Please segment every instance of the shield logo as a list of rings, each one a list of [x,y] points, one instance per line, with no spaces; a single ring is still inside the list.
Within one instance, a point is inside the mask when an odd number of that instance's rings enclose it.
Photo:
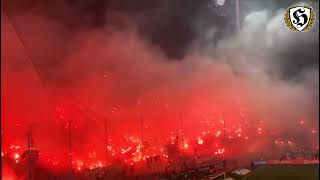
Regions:
[[[311,9],[306,7],[300,6],[292,8],[289,11],[290,15],[290,19],[292,24],[298,31],[302,31],[307,25],[310,19]]]
[[[296,31],[308,31],[313,25],[315,21],[315,13],[311,7],[307,5],[294,5],[296,6],[291,6],[285,11],[285,15],[284,19],[286,24],[291,30]]]

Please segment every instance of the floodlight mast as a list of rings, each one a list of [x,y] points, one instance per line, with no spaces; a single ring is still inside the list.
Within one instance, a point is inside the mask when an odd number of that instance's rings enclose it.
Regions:
[[[240,31],[240,15],[239,4],[239,0],[236,0],[236,21],[237,31]]]

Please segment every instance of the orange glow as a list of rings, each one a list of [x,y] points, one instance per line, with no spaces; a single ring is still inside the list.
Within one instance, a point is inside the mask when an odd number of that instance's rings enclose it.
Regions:
[[[14,154],[14,159],[17,160],[20,158],[20,155],[17,153]]]
[[[219,137],[221,135],[221,131],[217,131],[216,133],[216,137]]]

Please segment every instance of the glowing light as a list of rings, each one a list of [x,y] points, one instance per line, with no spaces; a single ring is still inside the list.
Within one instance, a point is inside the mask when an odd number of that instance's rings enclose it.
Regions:
[[[221,135],[221,131],[217,131],[216,133],[216,137],[219,137]]]
[[[203,144],[203,140],[200,136],[198,139],[198,144],[201,145]]]
[[[14,159],[17,160],[20,158],[20,155],[17,153],[14,154]]]
[[[11,144],[10,149],[14,149],[17,150],[21,147],[18,145],[12,145]]]
[[[259,126],[258,130],[258,134],[261,135],[262,134],[262,130]]]
[[[224,148],[220,149],[217,149],[219,150],[214,153],[216,154],[224,154],[225,150]]]
[[[275,135],[270,137],[268,142],[272,143],[273,136],[277,138],[274,140],[275,146],[286,147],[300,146],[296,140],[287,138],[282,136],[281,130],[271,130],[261,121],[254,125],[253,129],[246,127],[243,121],[239,122],[236,122],[230,123],[230,127],[224,130],[228,135],[224,135],[224,131],[221,126],[212,128],[212,124],[208,123],[210,131],[206,129],[198,132],[197,136],[189,137],[184,142],[192,143],[193,144],[179,143],[177,139],[179,137],[174,135],[179,133],[172,131],[162,139],[152,142],[147,146],[143,146],[144,150],[144,155],[143,159],[141,154],[142,147],[140,138],[135,137],[135,135],[127,134],[124,135],[125,143],[120,146],[117,143],[117,138],[113,139],[115,142],[108,138],[108,142],[114,144],[111,148],[110,144],[106,148],[109,154],[120,158],[122,162],[126,162],[127,165],[133,165],[133,162],[137,162],[150,157],[154,157],[158,156],[167,163],[173,159],[164,159],[169,157],[165,154],[166,150],[165,146],[172,144],[172,145],[176,144],[178,149],[185,149],[186,154],[191,155],[193,148],[200,148],[196,153],[202,156],[202,152],[210,152],[217,155],[224,154],[226,153],[221,143],[222,139],[220,138],[225,136],[230,139],[240,139],[247,144],[252,141],[244,141],[249,139],[248,135],[255,133],[259,138],[259,134],[266,135]],[[92,169],[105,166],[106,165],[97,160],[104,157],[94,150],[94,142],[91,143],[89,151],[83,151],[86,159],[74,161],[74,169],[81,171],[88,168]],[[2,157],[7,156],[11,157],[13,163],[22,163],[19,149],[22,148],[18,145],[9,145],[1,154]],[[51,157],[50,158],[46,157],[44,160],[50,165],[57,165],[56,159]],[[315,127],[310,127],[305,131],[311,135],[318,133],[318,129]],[[307,121],[296,120],[296,125],[299,126],[302,124],[308,125]],[[59,159],[59,166],[64,168],[68,166]],[[206,139],[206,145],[210,142],[210,146],[204,146],[204,139]],[[231,155],[231,149],[234,151],[233,146],[230,150]],[[109,166],[111,163],[111,159],[108,164]],[[254,137],[249,136],[254,140]],[[6,151],[9,149],[10,147],[10,151]],[[79,123],[79,128],[81,127]]]
[[[83,166],[84,163],[82,162],[84,161],[78,160],[77,163],[78,166]]]
[[[132,147],[128,147],[127,149],[122,148],[121,150],[121,154],[124,154],[128,152],[132,149]],[[138,146],[137,149],[138,151]]]
[[[300,123],[301,126],[302,124],[303,126],[304,122],[302,119],[299,123]]]

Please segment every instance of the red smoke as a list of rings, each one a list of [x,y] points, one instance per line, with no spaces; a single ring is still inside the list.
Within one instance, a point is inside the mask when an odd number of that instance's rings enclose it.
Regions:
[[[316,114],[313,110],[314,104],[310,89],[302,84],[292,84],[269,77],[262,72],[246,75],[238,75],[234,73],[232,66],[224,62],[223,58],[216,58],[191,54],[181,61],[170,60],[158,48],[147,43],[136,33],[134,28],[122,31],[117,31],[110,28],[94,30],[82,29],[71,35],[63,25],[49,19],[28,14],[13,17],[11,22],[3,18],[1,29],[2,37],[2,70],[2,153],[23,153],[27,148],[27,129],[32,128],[33,146],[40,151],[40,162],[53,167],[68,167],[69,138],[68,123],[71,122],[72,155],[75,167],[80,168],[85,165],[89,167],[103,166],[105,162],[105,138],[104,119],[107,119],[109,157],[117,157],[133,161],[139,159],[139,155],[127,156],[126,153],[135,153],[141,142],[140,116],[142,113],[144,142],[152,148],[145,155],[161,154],[165,158],[167,154],[164,149],[167,144],[176,143],[171,139],[181,135],[181,112],[184,125],[184,151],[188,154],[194,154],[194,148],[199,148],[198,153],[209,154],[214,152],[217,156],[224,153],[229,156],[259,152],[267,144],[276,140],[283,141],[294,139],[299,146],[310,146],[311,142],[301,141],[302,137],[315,137],[311,127],[315,127]],[[227,150],[222,140],[224,135],[222,119],[226,120],[226,139],[239,139],[230,142]],[[237,52],[225,52],[237,62]],[[19,152],[11,152],[11,145],[20,145]],[[305,118],[302,129],[299,123],[301,117]],[[200,150],[202,146],[207,147]]]

